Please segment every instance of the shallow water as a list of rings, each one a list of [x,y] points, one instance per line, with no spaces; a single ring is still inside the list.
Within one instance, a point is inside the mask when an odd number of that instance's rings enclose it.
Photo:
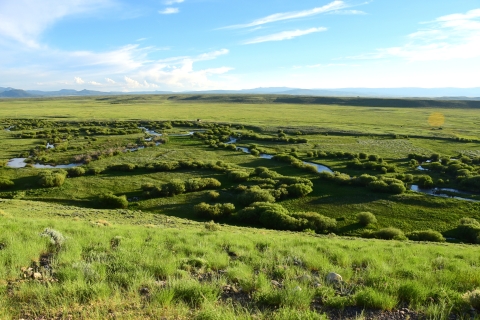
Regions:
[[[480,202],[479,200],[476,200],[457,196],[453,196],[445,193],[446,192],[456,193],[458,194],[469,195],[469,194],[459,190],[450,188],[421,188],[417,185],[412,185],[410,189],[412,191],[426,194],[438,197],[449,198],[460,200],[475,202]]]
[[[65,169],[80,166],[83,164],[81,163],[73,163],[65,165],[57,165],[55,166],[36,163],[32,165],[35,168],[44,169],[48,168],[49,169]],[[7,167],[14,168],[22,168],[27,166],[27,163],[23,162],[28,158],[13,158],[7,163]]]
[[[311,165],[317,168],[317,172],[328,172],[333,173],[333,171],[329,168],[323,165],[317,164],[315,163],[302,161],[303,163],[304,164]],[[260,154],[259,157],[265,159],[271,159],[275,156],[267,154],[266,154]],[[248,148],[244,147],[237,147],[237,150],[240,150],[244,152],[245,153],[250,153],[250,151]]]

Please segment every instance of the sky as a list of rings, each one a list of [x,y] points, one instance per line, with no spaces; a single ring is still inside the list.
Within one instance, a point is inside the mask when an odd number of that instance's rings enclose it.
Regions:
[[[85,89],[103,91],[174,91],[244,89],[261,87],[322,88],[378,88],[417,87],[428,88],[451,87],[465,88],[480,87],[480,0],[301,0],[88,0],[0,0],[0,86],[34,90]]]

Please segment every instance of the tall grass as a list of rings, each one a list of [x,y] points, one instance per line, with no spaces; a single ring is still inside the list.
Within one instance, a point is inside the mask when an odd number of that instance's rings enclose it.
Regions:
[[[461,297],[466,293],[480,287],[480,263],[476,247],[463,245],[431,244],[360,239],[353,240],[334,237],[223,226],[215,232],[209,231],[200,223],[165,225],[160,228],[116,224],[99,228],[86,221],[10,218],[0,217],[1,241],[7,244],[0,252],[0,280],[3,284],[0,293],[0,305],[4,317],[19,317],[23,315],[53,317],[68,310],[80,318],[99,319],[111,312],[141,317],[178,314],[181,318],[216,319],[222,316],[226,319],[249,319],[254,314],[261,318],[286,319],[294,314],[303,315],[305,319],[321,319],[321,315],[310,311],[311,302],[317,301],[326,307],[342,308],[354,305],[370,309],[392,310],[404,304],[417,311],[441,317],[453,313],[462,314],[468,310],[468,302]],[[40,237],[45,228],[53,228],[66,238],[53,261],[51,276],[45,272],[43,280],[23,279],[20,268],[27,267],[52,245],[49,238]],[[343,276],[343,283],[329,285],[324,279],[329,272],[336,272]]]

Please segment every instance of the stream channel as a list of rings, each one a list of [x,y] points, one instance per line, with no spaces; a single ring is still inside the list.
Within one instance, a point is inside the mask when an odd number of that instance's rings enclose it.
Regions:
[[[421,188],[417,185],[412,185],[409,190],[433,196],[475,202],[480,202],[479,200],[471,199],[450,194],[452,193],[468,196],[469,194],[456,189],[444,188]],[[35,168],[44,169],[66,169],[83,165],[83,163],[72,163],[64,165],[58,165],[54,166],[46,164],[35,163],[31,165]],[[26,159],[28,158],[12,158],[7,162],[7,167],[14,168],[22,168],[27,166]],[[334,173],[331,169],[325,166],[311,162],[303,162],[303,164],[315,166],[318,172],[327,172]],[[162,136],[162,134],[144,127],[138,127],[148,134],[155,136]],[[169,134],[169,136],[192,136],[196,131],[191,131],[184,134]],[[264,159],[272,159],[274,155],[264,154],[263,153],[258,156]],[[140,147],[128,148],[125,150],[133,152],[146,148],[141,146]],[[245,153],[250,153],[249,148],[243,147],[237,147],[237,150],[240,150]],[[237,142],[237,139],[230,137],[230,140],[225,144],[232,144]],[[52,149],[55,147],[53,144],[47,143],[46,149]],[[153,138],[145,138],[145,141],[151,141]],[[10,131],[11,127],[4,130]],[[417,169],[421,170],[424,169],[420,167]],[[158,146],[161,143],[157,143]]]

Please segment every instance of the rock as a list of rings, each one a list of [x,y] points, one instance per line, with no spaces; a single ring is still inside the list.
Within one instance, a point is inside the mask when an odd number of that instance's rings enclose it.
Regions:
[[[43,278],[41,273],[37,272],[33,273],[33,276],[32,276],[34,280],[41,280]]]
[[[278,288],[282,287],[282,284],[277,281],[273,280],[271,282],[272,285]]]
[[[323,285],[321,283],[317,282],[314,284],[314,288],[319,288]]]
[[[339,283],[343,281],[343,279],[341,275],[337,274],[338,273],[330,272],[326,277],[326,282],[329,283]]]
[[[140,295],[144,296],[148,296],[150,293],[150,291],[148,287],[141,287],[139,291]]]
[[[302,291],[302,288],[300,286],[296,286],[293,290],[294,291]]]
[[[312,280],[311,276],[307,275],[303,275],[298,277],[297,278],[298,281],[306,283],[306,282],[310,282]]]

